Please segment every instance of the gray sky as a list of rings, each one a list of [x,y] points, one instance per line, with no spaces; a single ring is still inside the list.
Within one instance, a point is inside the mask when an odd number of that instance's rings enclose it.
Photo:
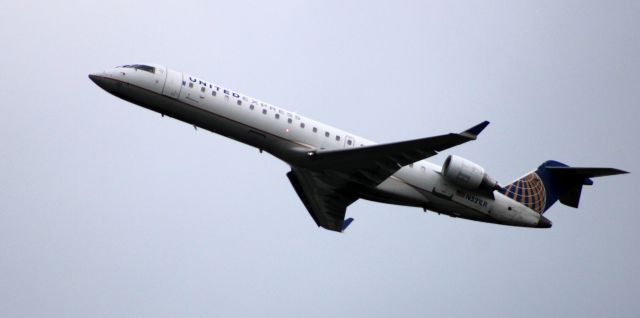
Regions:
[[[422,317],[426,315],[511,317],[586,316],[638,317],[640,306],[638,187],[635,182],[639,159],[637,129],[640,118],[640,1],[573,1],[369,2],[138,1],[2,1],[0,12],[1,69],[0,94],[0,317]],[[124,102],[102,91],[87,79],[87,74],[117,65],[156,61],[377,141],[386,142],[459,131],[486,119],[493,122],[479,140],[430,159],[441,164],[447,154],[456,153],[480,164],[502,183],[510,182],[549,158],[580,166],[610,166],[630,170],[633,174],[596,180],[594,187],[584,189],[579,211],[557,204],[546,214],[555,224],[550,230],[512,228],[450,218],[414,209],[359,201],[350,207],[347,215],[356,219],[347,233],[338,234],[316,228],[285,176],[288,166],[249,147]]]

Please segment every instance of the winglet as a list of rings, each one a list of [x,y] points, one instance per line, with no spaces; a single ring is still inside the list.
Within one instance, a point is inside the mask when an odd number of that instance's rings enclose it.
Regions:
[[[483,122],[472,127],[461,133],[460,134],[465,136],[471,138],[475,139],[489,124],[491,122],[487,121],[483,121]]]
[[[347,228],[353,221],[355,219],[351,218],[349,218],[344,220],[341,232],[344,232]]]

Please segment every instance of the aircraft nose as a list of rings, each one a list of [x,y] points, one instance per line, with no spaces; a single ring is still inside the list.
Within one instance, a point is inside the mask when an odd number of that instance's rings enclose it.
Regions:
[[[552,226],[552,222],[547,218],[541,215],[538,223],[537,228],[551,228]]]
[[[95,83],[99,85],[99,78],[100,76],[96,73],[92,73],[94,74],[89,74],[88,77]]]
[[[117,82],[107,76],[107,74],[103,73],[93,73],[88,75],[89,79],[92,81],[97,85],[108,92],[115,92],[117,89]]]

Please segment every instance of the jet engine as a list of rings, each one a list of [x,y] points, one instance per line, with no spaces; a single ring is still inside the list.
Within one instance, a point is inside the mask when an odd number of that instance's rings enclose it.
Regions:
[[[498,182],[487,174],[482,167],[475,163],[461,157],[450,155],[445,160],[442,170],[442,174],[444,178],[458,186],[471,190],[487,190],[491,191],[500,189]]]

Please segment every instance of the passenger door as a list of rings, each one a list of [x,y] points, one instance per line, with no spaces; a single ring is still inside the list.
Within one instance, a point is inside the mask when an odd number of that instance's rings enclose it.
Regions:
[[[174,98],[178,98],[182,87],[183,73],[168,69],[167,70],[166,80],[163,89],[162,94]]]

